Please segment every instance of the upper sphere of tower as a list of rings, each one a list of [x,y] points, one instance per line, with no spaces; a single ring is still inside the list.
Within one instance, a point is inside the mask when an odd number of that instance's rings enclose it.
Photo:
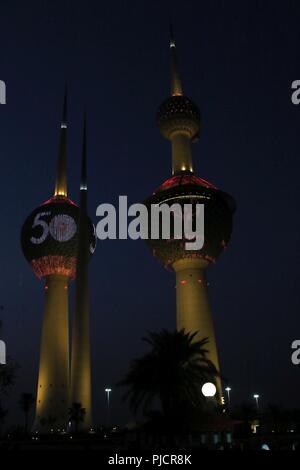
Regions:
[[[157,113],[157,124],[163,136],[168,139],[171,139],[173,134],[178,132],[181,133],[186,133],[192,140],[197,138],[200,128],[200,112],[198,108],[190,98],[180,95],[172,96],[168,98],[161,104]]]

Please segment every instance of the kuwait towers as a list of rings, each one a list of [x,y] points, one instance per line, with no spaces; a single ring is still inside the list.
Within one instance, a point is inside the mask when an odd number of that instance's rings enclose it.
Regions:
[[[77,368],[87,368],[85,375],[85,389],[90,389],[90,366],[89,333],[88,326],[83,331],[77,332],[81,325],[78,317],[83,316],[83,324],[88,325],[88,308],[87,275],[83,276],[82,272],[86,273],[88,260],[95,247],[95,238],[93,225],[86,215],[86,207],[81,200],[80,208],[68,197],[67,178],[67,152],[66,145],[67,123],[67,100],[66,95],[60,133],[60,143],[57,173],[54,194],[30,214],[22,227],[21,242],[24,255],[39,279],[44,279],[45,304],[42,328],[40,357],[34,429],[47,432],[51,429],[66,429],[68,418],[68,409],[74,401],[79,402],[86,410],[85,428],[91,425],[91,399],[79,392],[77,386],[71,389],[70,352],[69,347],[69,326],[68,293],[69,281],[76,278],[76,271],[80,274],[76,287],[76,311],[73,332],[73,349],[77,351],[72,372]],[[83,157],[84,169],[86,165],[86,153]],[[86,171],[83,176],[86,190]]]
[[[172,176],[165,181],[146,201],[147,205],[153,204],[157,205],[190,204],[195,208],[195,204],[204,204],[204,244],[200,251],[185,250],[185,244],[188,240],[171,238],[167,240],[161,238],[157,240],[149,239],[148,243],[154,256],[166,266],[176,273],[177,330],[183,329],[188,332],[197,332],[196,340],[208,337],[209,341],[207,348],[209,352],[208,356],[219,371],[219,363],[212,315],[208,297],[207,283],[205,273],[207,267],[215,262],[228,243],[231,235],[232,227],[232,221],[235,205],[231,196],[219,190],[212,184],[195,175],[194,171],[191,147],[192,143],[197,141],[200,128],[200,113],[198,107],[184,94],[177,64],[176,47],[172,32],[171,33],[170,44],[171,66],[171,96],[164,101],[159,108],[157,115],[157,124],[163,136],[171,141],[172,151]],[[219,396],[222,395],[220,379],[217,384]]]
[[[75,313],[73,321],[72,343],[71,376],[71,393],[72,403],[80,403],[86,411],[84,422],[84,428],[89,430],[92,424],[91,405],[91,375],[90,352],[89,302],[88,297],[88,264],[90,256],[90,224],[87,212],[87,161],[86,138],[86,117],[84,123],[81,176],[80,189],[80,201],[78,231],[78,250],[76,276],[75,305]]]

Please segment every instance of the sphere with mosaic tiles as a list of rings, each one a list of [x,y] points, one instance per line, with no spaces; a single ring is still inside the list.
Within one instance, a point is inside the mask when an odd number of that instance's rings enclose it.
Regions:
[[[67,197],[54,196],[42,204],[31,213],[27,218],[22,228],[21,235],[21,244],[24,255],[38,278],[42,278],[49,275],[58,274],[74,279],[76,274],[76,268],[78,233],[79,207]],[[87,219],[87,224],[89,249],[90,255],[95,251],[96,240],[94,227],[90,219]]]
[[[171,231],[169,239],[164,239],[160,230],[159,239],[154,239],[149,236],[147,243],[153,254],[164,266],[172,268],[173,263],[181,259],[190,258],[200,258],[207,264],[214,263],[226,247],[230,239],[233,221],[233,216],[235,209],[235,203],[232,197],[228,194],[218,189],[212,184],[196,176],[190,172],[182,172],[181,174],[177,174],[166,180],[151,196],[146,199],[145,203],[148,208],[149,220],[149,227],[151,227],[151,205],[160,206],[166,203],[169,207],[174,204],[178,204],[183,208],[183,204],[191,204],[192,210],[192,224],[195,229],[195,224],[196,204],[204,204],[204,244],[200,250],[186,250],[186,242],[191,241],[184,238],[180,239],[174,237],[173,229],[174,225],[171,224]]]

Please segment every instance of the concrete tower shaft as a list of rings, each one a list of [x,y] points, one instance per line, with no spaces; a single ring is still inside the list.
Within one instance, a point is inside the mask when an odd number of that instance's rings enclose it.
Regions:
[[[87,430],[91,428],[92,424],[92,404],[91,381],[90,337],[89,303],[88,284],[88,265],[90,256],[89,249],[89,240],[87,206],[87,163],[86,140],[86,117],[84,121],[82,161],[80,192],[79,226],[78,233],[78,247],[76,277],[75,302],[75,313],[73,321],[72,340],[71,377],[71,403],[80,403],[85,410],[85,417],[81,429]]]
[[[70,280],[75,278],[77,270],[79,279],[79,286],[76,291],[76,303],[80,311],[87,308],[87,281],[86,261],[94,251],[96,241],[95,232],[93,225],[82,208],[87,206],[83,201],[86,195],[81,192],[81,209],[67,197],[67,174],[66,170],[67,154],[66,140],[67,118],[67,96],[65,94],[63,116],[60,132],[60,146],[54,195],[34,210],[27,218],[22,228],[21,237],[21,243],[24,255],[39,279],[45,279],[45,303],[42,329],[36,411],[34,429],[43,432],[47,432],[51,430],[66,429],[70,404],[70,372],[68,300],[68,284]],[[81,356],[87,357],[81,362],[74,360],[73,377],[78,376],[78,387],[89,391],[85,392],[88,397],[90,393],[90,380],[88,326],[88,315],[84,314],[82,319],[76,323],[74,352],[75,358],[79,348]],[[80,399],[87,411],[87,417],[86,422],[91,422],[90,399]],[[78,262],[78,251],[81,258]]]
[[[185,171],[187,170],[193,172],[193,167],[191,150],[190,141],[190,137],[182,132],[172,134],[172,174],[177,174],[181,171]]]
[[[200,178],[194,174],[191,148],[191,143],[197,140],[200,129],[200,111],[191,99],[183,94],[183,89],[177,66],[176,45],[171,31],[170,49],[171,61],[171,95],[160,106],[157,115],[157,123],[162,135],[171,141],[172,149],[172,170],[173,176],[167,179],[145,202],[148,206],[153,204],[157,206],[178,204],[184,209],[184,204],[189,204],[193,207],[192,220],[194,228],[196,204],[204,204],[204,243],[201,249],[187,251],[185,244],[188,240],[176,238],[173,233],[167,241],[161,237],[155,240],[150,238],[146,241],[155,256],[167,267],[176,272],[176,302],[177,308],[176,321],[177,329],[192,333],[196,332],[195,341],[207,337],[209,341],[207,345],[208,357],[219,371],[219,362],[212,315],[209,302],[207,285],[205,273],[209,264],[214,263],[227,245],[230,239],[232,228],[232,221],[235,205],[231,196],[219,190],[212,184]],[[222,394],[220,378],[216,380],[219,398]]]
[[[67,185],[67,147],[66,143],[67,129],[67,88],[66,86],[64,101],[63,112],[61,124],[60,139],[59,155],[56,179],[54,196],[63,196],[67,197],[68,190]]]
[[[159,109],[157,116],[157,122],[163,136],[172,141],[172,173],[177,174],[183,171],[188,171],[193,172],[192,158],[190,145],[192,141],[198,136],[200,127],[200,114],[196,105],[188,98],[183,93],[182,84],[177,64],[176,46],[171,26],[170,35],[171,80],[171,96],[163,102]]]
[[[220,369],[213,320],[209,300],[206,276],[207,261],[199,259],[187,259],[177,260],[173,265],[173,268],[176,273],[176,324],[179,331],[183,329],[190,332],[196,332],[195,341],[203,339],[205,337],[209,338],[208,348],[208,357],[219,371]],[[221,380],[217,379],[217,388],[220,397],[222,395]]]
[[[66,429],[68,415],[70,379],[69,368],[69,332],[68,309],[68,287],[69,279],[75,277],[77,238],[78,208],[67,196],[66,153],[67,99],[65,94],[63,116],[60,133],[60,146],[54,196],[34,210],[26,220],[22,228],[21,241],[23,252],[25,257],[38,277],[45,279],[45,303],[41,339],[35,422],[34,429],[43,432],[48,432],[52,429]]]
[[[33,428],[48,432],[51,428],[60,429],[66,429],[67,425],[70,393],[70,376],[69,363],[70,359],[69,344],[68,289],[69,276],[56,274],[57,269],[53,269],[53,274],[49,274],[45,280],[45,304],[42,331],[37,395],[35,423]],[[59,156],[54,196],[67,202],[67,155],[66,140],[67,118],[67,91],[65,91],[62,122],[61,123]],[[62,233],[65,233],[67,224],[61,221]],[[74,219],[74,229],[76,233],[76,223]],[[55,232],[60,232],[59,228]]]
[[[68,308],[68,277],[54,274],[47,277],[45,281],[45,302],[41,342],[39,374],[38,380],[36,410],[36,415],[34,427],[35,430],[48,431],[52,428],[59,429],[66,429],[67,419],[67,411],[69,403],[69,331]]]

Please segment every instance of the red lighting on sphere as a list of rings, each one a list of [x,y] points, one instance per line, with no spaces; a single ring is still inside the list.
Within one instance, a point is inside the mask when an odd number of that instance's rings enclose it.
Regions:
[[[180,281],[182,285],[183,285],[187,284],[187,280],[184,279]]]
[[[58,204],[62,203],[65,204],[69,204],[78,207],[78,205],[76,204],[70,199],[65,196],[52,196],[52,197],[42,203],[42,205],[52,204],[53,203]]]
[[[45,256],[40,258],[32,260],[31,263],[32,268],[37,277],[41,279],[43,277],[54,274],[63,275],[71,279],[75,279],[76,273],[76,257],[54,256]]]
[[[193,174],[189,174],[183,173],[184,174],[175,175],[166,180],[155,192],[166,190],[171,188],[174,187],[182,185],[199,185],[204,187],[208,189],[216,189],[218,188],[211,183]]]

